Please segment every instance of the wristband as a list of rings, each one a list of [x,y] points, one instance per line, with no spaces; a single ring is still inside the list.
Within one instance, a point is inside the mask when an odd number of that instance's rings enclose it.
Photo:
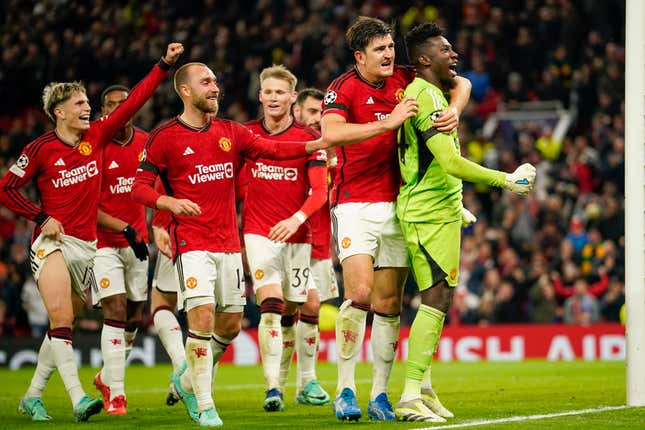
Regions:
[[[50,217],[47,213],[43,212],[40,212],[35,216],[34,221],[38,226],[42,227],[43,224],[47,222],[50,218]]]
[[[307,220],[307,216],[301,211],[298,211],[291,216],[298,220],[301,224],[305,222]]]

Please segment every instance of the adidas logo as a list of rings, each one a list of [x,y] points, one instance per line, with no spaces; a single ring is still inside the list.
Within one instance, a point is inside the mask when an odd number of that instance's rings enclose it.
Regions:
[[[370,104],[374,104],[374,101],[371,95],[367,100],[365,104],[370,105]]]
[[[190,147],[186,147],[185,151],[183,153],[184,156],[194,154],[194,152]]]
[[[116,163],[117,162],[113,160],[110,164],[108,168],[109,169],[114,169],[119,167],[120,166]]]
[[[53,164],[56,166],[65,166],[65,164],[62,158],[60,158]]]

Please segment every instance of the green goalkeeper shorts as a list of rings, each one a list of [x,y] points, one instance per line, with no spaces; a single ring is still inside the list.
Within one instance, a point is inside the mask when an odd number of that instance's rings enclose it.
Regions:
[[[420,291],[430,288],[440,281],[445,279],[450,287],[454,287],[458,284],[461,231],[461,220],[440,224],[411,222],[401,221],[401,227],[406,240],[406,244],[411,268]]]

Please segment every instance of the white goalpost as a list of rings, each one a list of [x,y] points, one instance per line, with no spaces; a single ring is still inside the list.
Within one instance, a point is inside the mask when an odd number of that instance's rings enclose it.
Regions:
[[[627,0],[626,9],[625,122],[625,245],[626,257],[625,261],[626,327],[627,356],[626,369],[626,397],[628,406],[645,406],[645,8],[642,0]]]

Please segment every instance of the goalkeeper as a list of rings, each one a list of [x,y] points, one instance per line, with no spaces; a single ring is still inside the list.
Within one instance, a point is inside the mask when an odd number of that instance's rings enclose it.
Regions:
[[[446,313],[450,306],[459,274],[460,239],[462,223],[469,224],[477,219],[462,206],[462,180],[501,187],[520,194],[529,194],[535,179],[535,168],[529,164],[524,164],[511,174],[485,168],[461,157],[456,130],[449,134],[440,133],[432,125],[449,103],[444,96],[454,84],[458,55],[443,35],[443,31],[435,23],[425,23],[414,28],[405,37],[409,58],[416,68],[418,77],[406,87],[404,97],[416,98],[419,108],[417,116],[406,120],[399,131],[399,162],[403,183],[397,201],[397,212],[405,238],[412,271],[419,288],[422,302],[411,328],[404,391],[395,409],[398,419],[408,421],[442,422],[454,415],[443,406],[432,389],[430,378],[431,359],[436,349]]]

